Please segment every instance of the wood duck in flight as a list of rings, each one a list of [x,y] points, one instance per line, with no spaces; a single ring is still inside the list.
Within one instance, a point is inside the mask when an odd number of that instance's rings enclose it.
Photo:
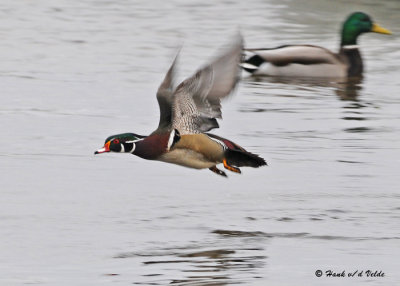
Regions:
[[[241,173],[239,167],[259,167],[267,164],[260,156],[249,152],[240,146],[227,139],[206,132],[219,126],[216,119],[221,117],[221,100],[231,94],[239,81],[241,56],[243,47],[243,39],[239,34],[232,45],[211,63],[198,70],[193,76],[183,81],[178,87],[174,88],[174,80],[176,59],[173,62],[157,92],[157,98],[160,110],[160,116],[158,128],[148,136],[144,136],[132,133],[127,133],[109,136],[105,141],[104,147],[96,151],[95,154],[108,152],[131,153],[144,159],[161,161],[196,169],[202,169],[207,168],[219,175],[227,177],[225,172],[217,168],[218,164],[222,163],[225,168],[236,173]]]

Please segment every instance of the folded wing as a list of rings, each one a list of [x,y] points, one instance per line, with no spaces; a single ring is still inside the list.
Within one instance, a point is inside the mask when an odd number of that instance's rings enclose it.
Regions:
[[[340,61],[337,56],[329,50],[322,47],[310,45],[288,45],[276,48],[268,49],[246,49],[246,51],[254,54],[263,60],[263,61],[268,62],[276,66],[283,66],[294,63],[306,65],[319,64],[336,64]]]

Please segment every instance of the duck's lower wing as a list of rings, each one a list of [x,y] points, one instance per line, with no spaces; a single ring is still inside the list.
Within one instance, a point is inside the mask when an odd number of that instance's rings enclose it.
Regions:
[[[347,76],[347,63],[338,55],[322,47],[309,45],[289,45],[271,49],[245,49],[247,56],[245,60],[241,65],[243,69],[255,75],[302,77],[324,77],[341,78]]]

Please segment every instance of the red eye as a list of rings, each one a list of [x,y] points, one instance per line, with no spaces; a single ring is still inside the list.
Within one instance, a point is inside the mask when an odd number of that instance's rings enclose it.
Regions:
[[[120,143],[119,139],[114,139],[113,142],[115,144],[119,144]]]

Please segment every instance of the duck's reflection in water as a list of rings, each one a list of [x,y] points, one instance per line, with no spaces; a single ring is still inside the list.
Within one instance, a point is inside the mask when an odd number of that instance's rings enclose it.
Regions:
[[[360,93],[362,89],[362,85],[363,77],[356,77],[344,79],[330,78],[311,78],[303,77],[305,78],[293,77],[256,77],[252,76],[243,78],[243,83],[252,85],[252,83],[256,84],[265,83],[267,84],[266,88],[270,87],[274,87],[274,84],[278,84],[289,85],[296,87],[300,89],[315,89],[314,92],[322,92],[321,88],[326,88],[333,91],[341,100],[357,101]],[[268,84],[273,84],[272,86]]]
[[[131,253],[123,253],[116,256],[116,258],[140,258],[143,266],[143,274],[140,280],[133,283],[139,285],[165,285],[169,284],[176,285],[221,285],[248,284],[255,280],[263,277],[266,273],[264,268],[267,257],[265,251],[266,241],[271,238],[264,235],[260,235],[256,232],[240,232],[239,236],[234,230],[232,233],[216,230],[212,232],[213,239],[208,241],[194,243],[194,244],[182,247],[173,247],[159,248],[155,250]]]
[[[257,93],[263,96],[268,95],[282,97],[292,97],[323,100],[321,99],[335,95],[344,103],[341,106],[341,119],[346,120],[358,120],[356,121],[368,120],[368,114],[372,112],[370,108],[373,104],[360,97],[363,87],[363,79],[359,77],[344,79],[310,78],[278,77],[247,77],[242,80],[248,89],[255,89],[255,94],[262,89],[263,93]],[[307,101],[307,107],[302,111],[306,111],[310,106]],[[333,108],[333,105],[329,104],[326,108]],[[304,101],[299,106],[305,106]],[[264,111],[268,111],[268,109],[258,109]]]
[[[358,101],[358,98],[360,93],[362,89],[362,78],[358,77],[354,78],[352,78],[345,81],[340,82],[340,81],[331,83],[333,88],[334,86],[336,95],[342,100],[353,101]]]

